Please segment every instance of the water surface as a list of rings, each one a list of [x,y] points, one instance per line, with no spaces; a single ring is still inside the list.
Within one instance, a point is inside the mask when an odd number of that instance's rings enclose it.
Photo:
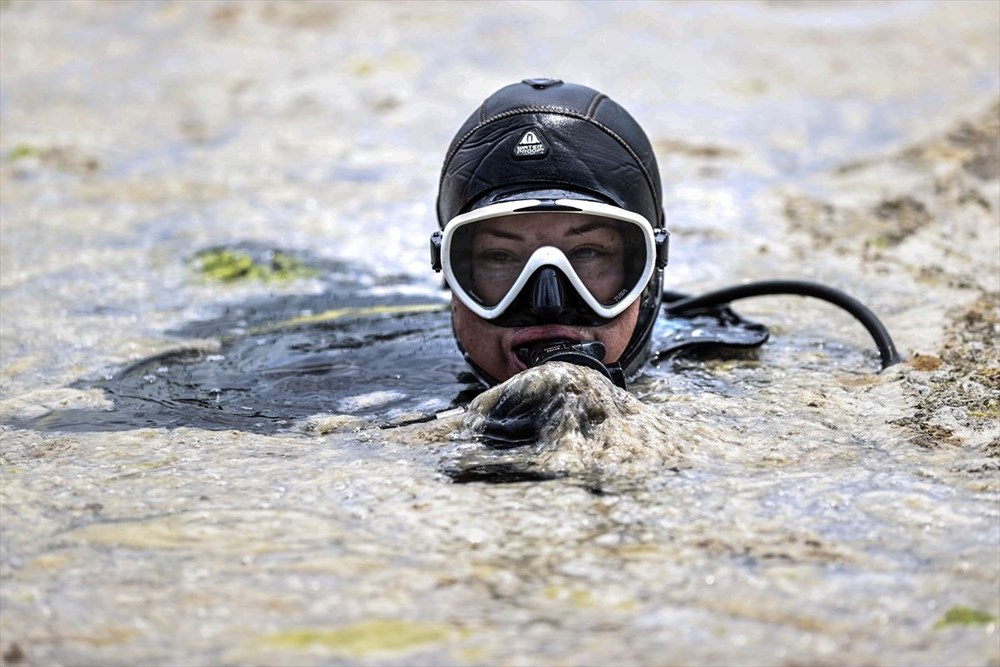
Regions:
[[[1000,664],[1000,517],[997,415],[998,187],[996,151],[1000,16],[994,3],[474,3],[182,3],[11,2],[0,5],[0,306],[0,476],[0,647],[6,664]],[[632,391],[684,434],[685,465],[640,474],[463,480],[448,475],[456,463],[487,454],[476,440],[456,437],[454,419],[383,430],[379,421],[447,407],[464,385],[444,314],[434,310],[364,319],[328,315],[329,310],[442,303],[439,278],[426,267],[437,171],[452,132],[494,87],[541,74],[576,80],[606,91],[635,113],[658,149],[672,239],[668,286],[687,293],[764,278],[806,278],[845,289],[881,314],[909,362],[878,374],[877,356],[860,324],[830,306],[806,299],[768,298],[739,305],[740,312],[769,326],[772,338],[757,354],[682,358],[648,369]],[[211,281],[199,276],[193,260],[210,247],[286,252],[317,270],[290,280]],[[164,359],[191,370],[190,394],[167,391],[145,424],[104,388],[128,368],[157,388]],[[253,374],[284,384],[283,403],[267,403],[246,386],[240,345],[268,346]],[[214,396],[238,408],[240,388],[256,399],[212,427],[191,417]],[[99,413],[98,427],[61,418]],[[299,328],[281,323],[328,314]]]

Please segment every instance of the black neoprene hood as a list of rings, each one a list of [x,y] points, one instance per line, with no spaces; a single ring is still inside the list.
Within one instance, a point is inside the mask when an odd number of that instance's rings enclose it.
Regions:
[[[584,86],[551,79],[529,79],[504,87],[486,99],[457,132],[444,161],[437,204],[437,215],[441,229],[455,215],[506,199],[528,199],[540,191],[547,194],[599,201],[641,214],[657,228],[663,224],[662,189],[657,164],[650,142],[641,127],[622,107],[602,93]]]
[[[628,112],[604,94],[591,88],[554,79],[528,79],[505,87],[488,97],[460,128],[449,147],[442,169],[437,204],[439,228],[461,213],[502,201],[534,199],[550,200],[577,199],[606,203],[644,216],[654,229],[664,227],[661,180],[655,156],[646,134]],[[655,271],[641,297],[639,315],[634,332],[617,365],[625,376],[632,376],[648,358],[652,332],[662,299],[662,266]],[[477,367],[466,352],[467,362],[490,384],[496,383]]]

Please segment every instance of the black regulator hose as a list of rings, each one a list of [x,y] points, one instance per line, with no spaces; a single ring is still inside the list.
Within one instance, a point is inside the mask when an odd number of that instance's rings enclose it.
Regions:
[[[670,314],[678,315],[703,308],[721,306],[733,301],[754,297],[782,295],[793,295],[813,297],[835,305],[845,310],[863,324],[876,343],[879,351],[883,370],[903,360],[886,328],[874,313],[864,304],[843,292],[825,285],[808,281],[788,280],[770,280],[737,285],[698,295],[681,298],[664,304],[665,311]]]

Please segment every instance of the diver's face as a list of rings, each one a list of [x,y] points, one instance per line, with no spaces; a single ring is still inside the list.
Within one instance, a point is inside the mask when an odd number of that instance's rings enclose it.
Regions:
[[[625,349],[635,328],[639,311],[639,301],[635,302],[627,309],[609,323],[598,327],[583,327],[551,324],[519,328],[515,327],[499,327],[473,313],[454,296],[451,301],[455,335],[473,362],[498,381],[504,381],[528,367],[516,356],[516,349],[537,340],[564,339],[579,341],[599,341],[605,345],[607,351],[602,363],[607,364],[617,362]]]
[[[536,214],[530,218],[510,216],[481,222],[469,248],[473,260],[476,292],[485,302],[496,303],[504,296],[530,255],[540,246],[553,246],[562,251],[592,293],[601,301],[609,301],[622,287],[624,259],[623,239],[614,225],[586,216],[562,214]],[[607,348],[603,363],[608,364],[618,361],[633,333],[639,313],[639,300],[604,326],[579,326],[550,323],[521,327],[498,326],[472,312],[457,298],[452,299],[453,322],[457,338],[473,362],[497,380],[504,381],[527,368],[515,351],[535,341],[558,339],[578,341],[599,341]]]

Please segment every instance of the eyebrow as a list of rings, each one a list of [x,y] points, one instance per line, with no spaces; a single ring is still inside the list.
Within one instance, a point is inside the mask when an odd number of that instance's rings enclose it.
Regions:
[[[520,235],[512,232],[508,232],[491,228],[487,228],[478,232],[478,234],[488,235],[500,238],[516,241],[524,241],[524,238]]]
[[[570,228],[569,233],[582,234],[599,229],[610,228],[614,230],[618,230],[618,226],[614,222],[603,220],[594,220],[594,221]]]

